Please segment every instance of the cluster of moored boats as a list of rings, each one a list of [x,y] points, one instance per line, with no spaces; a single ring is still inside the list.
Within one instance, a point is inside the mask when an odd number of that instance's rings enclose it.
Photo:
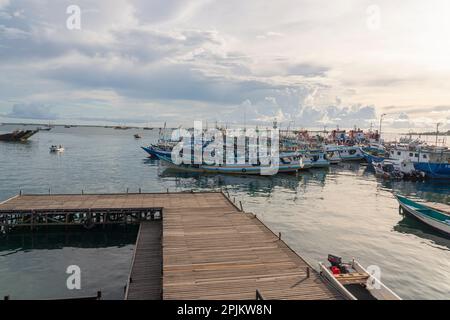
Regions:
[[[279,173],[296,172],[313,168],[325,168],[338,163],[347,161],[366,162],[372,167],[377,176],[387,179],[406,179],[419,180],[427,178],[450,178],[450,150],[446,147],[430,146],[418,141],[403,140],[398,143],[381,143],[378,135],[371,132],[363,133],[359,130],[353,130],[348,133],[335,130],[326,139],[316,136],[310,137],[306,131],[292,131],[279,138]],[[161,138],[156,144],[142,147],[152,158],[159,159],[170,167],[184,171],[241,174],[259,174],[265,167],[270,166],[270,162],[257,160],[252,162],[248,160],[248,154],[239,156],[237,150],[239,146],[235,146],[231,156],[235,161],[217,164],[199,163],[194,164],[184,163],[175,163],[172,159],[172,152],[180,140],[174,141]],[[203,151],[213,141],[202,141],[200,147]],[[224,159],[227,157],[224,150]],[[195,149],[192,141],[192,149]]]

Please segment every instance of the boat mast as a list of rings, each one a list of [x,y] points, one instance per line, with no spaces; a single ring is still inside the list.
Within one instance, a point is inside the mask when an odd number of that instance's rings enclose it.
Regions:
[[[383,117],[387,115],[386,113],[383,113],[380,117],[379,133],[379,142],[381,142],[381,138],[382,126]]]
[[[438,146],[438,139],[439,131],[439,127],[441,124],[442,123],[437,123],[436,126],[436,141],[435,145]]]

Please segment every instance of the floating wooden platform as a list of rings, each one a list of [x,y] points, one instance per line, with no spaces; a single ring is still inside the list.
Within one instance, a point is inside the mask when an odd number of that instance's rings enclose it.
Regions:
[[[162,297],[162,246],[161,237],[162,235],[161,220],[157,221],[143,222],[140,225],[133,258],[131,271],[126,289],[125,299],[130,300],[160,300]]]
[[[209,193],[124,194],[102,195],[41,195],[19,196],[0,204],[0,218],[4,214],[32,212],[90,212],[133,212],[135,221],[141,223],[128,285],[126,291],[126,299],[222,299],[244,299],[255,300],[258,291],[260,299],[344,299],[341,295],[325,281],[298,255],[252,214],[243,212],[221,192]],[[147,212],[156,212],[155,222],[146,215]]]

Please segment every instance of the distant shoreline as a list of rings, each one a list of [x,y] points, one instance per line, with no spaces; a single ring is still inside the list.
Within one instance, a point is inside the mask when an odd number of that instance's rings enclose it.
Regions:
[[[432,132],[421,132],[417,133],[417,132],[408,133],[404,133],[404,135],[409,135],[416,136],[420,135],[427,136],[436,136],[437,133],[440,136],[450,136],[450,130],[446,132],[438,132],[440,133]]]
[[[119,127],[129,129],[134,129],[151,128],[153,129],[157,127],[147,127],[131,126],[109,125],[97,125],[77,124],[51,124],[50,127],[81,127],[102,128],[114,128]],[[49,127],[49,125],[48,124],[36,123],[1,123],[0,125],[22,126],[30,126],[45,127]]]

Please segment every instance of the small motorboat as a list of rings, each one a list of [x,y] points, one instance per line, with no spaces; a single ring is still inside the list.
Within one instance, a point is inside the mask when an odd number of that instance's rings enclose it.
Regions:
[[[398,180],[403,180],[401,179],[417,181],[425,179],[426,177],[425,173],[421,171],[415,169],[414,165],[411,161],[407,160],[386,159],[380,162],[372,162],[373,167],[376,175],[385,179]]]
[[[371,274],[365,269],[354,259],[350,262],[346,263],[342,262],[342,258],[334,255],[328,255],[328,260],[331,265],[327,268],[323,263],[319,263],[320,275],[330,282],[336,289],[348,299],[353,300],[401,300],[401,298],[381,282],[379,278],[374,275],[376,274]]]
[[[141,139],[142,137],[138,134],[134,134],[134,138],[137,139]]]
[[[450,236],[450,206],[442,204],[428,204],[419,203],[405,197],[396,194],[396,198],[398,201],[400,206],[399,209],[401,213],[405,213],[432,227],[433,228],[442,232],[449,236]]]
[[[57,153],[65,152],[63,151],[65,150],[63,146],[59,145],[60,146],[54,145],[53,144],[50,148],[50,152]]]
[[[373,167],[375,171],[375,175],[384,179],[401,180],[404,178],[404,173],[394,166],[394,164],[388,161],[383,161],[381,162],[373,163]]]

